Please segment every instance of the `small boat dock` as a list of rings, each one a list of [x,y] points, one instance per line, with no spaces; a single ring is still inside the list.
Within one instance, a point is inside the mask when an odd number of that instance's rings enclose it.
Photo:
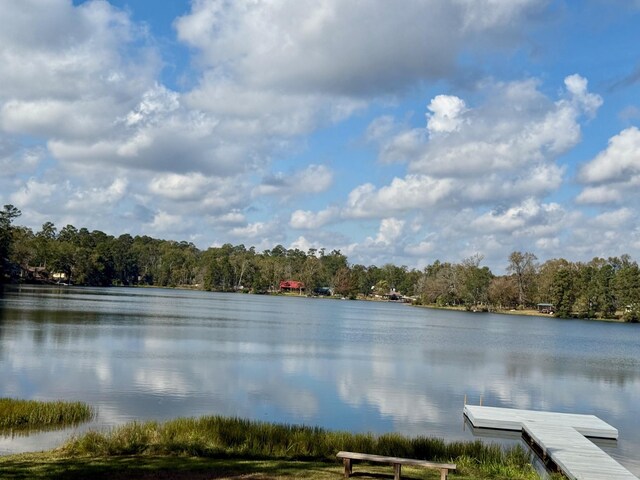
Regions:
[[[571,480],[637,480],[639,479],[585,437],[609,439],[618,440],[618,430],[594,415],[583,415],[468,405],[464,406],[464,414],[475,428],[499,429],[522,432],[523,437],[542,458],[545,462],[549,463]]]

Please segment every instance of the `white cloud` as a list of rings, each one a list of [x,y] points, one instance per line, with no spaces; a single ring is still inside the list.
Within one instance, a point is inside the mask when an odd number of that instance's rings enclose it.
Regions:
[[[600,186],[591,186],[584,188],[582,192],[576,197],[576,202],[580,204],[602,204],[618,202],[622,200],[622,195],[620,189],[609,186],[602,185]]]
[[[520,1],[510,5],[491,5],[492,19],[478,22],[473,8],[465,2],[451,2],[447,0],[407,0],[401,9],[386,1],[284,0],[251,3],[197,0],[193,2],[190,12],[176,20],[175,27],[180,40],[194,49],[203,72],[198,85],[184,96],[184,105],[210,114],[221,121],[216,134],[232,138],[258,155],[270,153],[277,144],[324,125],[337,122],[366,107],[370,101],[401,91],[413,84],[457,74],[457,55],[471,35],[474,41],[481,37],[502,38],[503,34],[520,32],[532,11],[545,8],[538,0]],[[260,186],[256,192],[268,191],[268,186]],[[376,35],[370,35],[374,24]]]
[[[395,218],[386,218],[381,221],[379,230],[375,240],[376,243],[380,243],[388,245],[394,244],[402,235],[405,227],[405,221]]]
[[[279,225],[275,222],[254,222],[245,226],[232,228],[230,232],[234,237],[249,239],[264,239],[276,234],[279,230]]]
[[[299,210],[295,210],[291,215],[289,225],[295,229],[315,229],[320,228],[339,218],[339,211],[334,208],[329,208],[316,213],[311,211]]]
[[[154,194],[173,200],[194,200],[201,199],[206,193],[211,181],[200,173],[180,174],[169,173],[156,176],[149,182],[149,190]]]
[[[19,189],[9,196],[9,200],[24,212],[24,217],[31,225],[36,226],[44,221],[51,221],[56,220],[60,223],[72,223],[78,218],[85,218],[83,226],[95,225],[95,221],[105,221],[111,224],[114,219],[113,211],[127,195],[129,182],[124,178],[107,179],[107,182],[100,182],[93,186],[86,188],[77,184],[70,179],[62,179],[54,175],[46,180],[31,178],[24,182]]]
[[[462,116],[467,111],[465,102],[461,99],[455,96],[445,95],[438,95],[432,99],[427,108],[431,113],[427,115],[427,129],[431,135],[441,133],[448,133],[459,130],[463,120]]]
[[[164,211],[158,211],[154,216],[152,221],[148,226],[154,231],[159,233],[184,231],[188,227],[183,216],[171,214]]]
[[[307,195],[321,193],[327,190],[333,184],[333,173],[327,166],[311,164],[304,169],[287,175],[281,172],[270,175],[262,180],[261,184],[254,188],[253,193],[254,196],[267,195],[275,195],[285,200],[293,196]]]
[[[407,0],[401,9],[386,1],[290,0],[253,3],[198,0],[193,3],[191,12],[177,20],[175,25],[180,39],[201,51],[201,62],[223,77],[227,77],[258,90],[286,90],[296,92],[322,92],[332,95],[349,96],[372,92],[385,92],[428,78],[439,78],[455,69],[456,54],[470,30],[498,38],[508,32],[516,32],[514,22],[525,20],[523,16],[541,4],[532,0],[483,8],[482,16],[467,2]],[[478,18],[488,19],[487,11],[493,12],[489,19],[479,23]],[[375,35],[371,34],[371,25],[375,25]]]
[[[453,0],[452,3],[462,8],[464,15],[464,28],[470,30],[481,30],[490,29],[516,19],[521,16],[526,14],[539,7],[543,3],[535,0]]]
[[[532,199],[528,199],[516,206],[511,207],[503,211],[493,211],[485,213],[473,221],[470,226],[480,231],[501,232],[532,236],[558,231],[563,225],[560,223],[563,218],[565,213],[560,205],[555,203],[545,204],[541,204]]]
[[[137,107],[126,115],[125,122],[127,126],[137,125],[141,123],[152,122],[161,115],[172,112],[178,109],[180,105],[178,93],[170,91],[162,85],[156,84],[154,87],[143,93],[142,98]]]
[[[408,255],[416,257],[422,257],[431,254],[436,248],[436,243],[432,241],[422,241],[416,244],[410,244],[405,247],[405,251]]]
[[[564,168],[552,163],[540,163],[510,175],[498,172],[481,177],[482,181],[476,181],[479,179],[461,179],[456,183],[460,189],[460,196],[462,203],[471,204],[478,202],[485,203],[507,201],[517,201],[530,196],[542,197],[557,190],[563,184]]]
[[[452,192],[453,182],[447,179],[437,179],[424,175],[407,175],[404,179],[394,178],[390,185],[378,189],[372,184],[361,185],[350,192],[343,215],[348,218],[376,218],[385,217],[390,213],[406,212],[412,210],[432,207],[447,198]]]
[[[0,14],[0,22],[3,26],[0,35],[0,56],[3,60],[3,68],[0,74],[0,98],[19,98],[26,100],[45,98],[67,99],[100,97],[116,89],[123,95],[137,90],[139,81],[145,82],[149,74],[156,68],[155,59],[148,57],[137,58],[129,63],[123,54],[127,44],[143,36],[144,32],[132,23],[128,15],[118,10],[107,2],[91,1],[75,7],[68,0],[50,0],[44,1],[26,0],[4,5]]]
[[[316,242],[313,242],[303,236],[300,236],[290,244],[290,249],[296,249],[300,250],[304,252],[308,252],[312,248],[322,248],[323,246]]]
[[[49,203],[49,199],[56,193],[57,186],[53,184],[39,181],[33,178],[31,178],[24,184],[22,188],[11,195],[10,199],[14,205],[20,205],[20,208],[36,207],[41,203]]]
[[[580,171],[578,176],[581,181],[589,184],[609,182],[627,182],[640,174],[640,130],[636,127],[629,127],[610,139],[607,149],[601,152],[592,160],[583,166]]]
[[[118,202],[124,198],[127,192],[128,182],[125,178],[118,178],[105,188],[94,187],[85,191],[77,191],[70,197],[65,206],[68,211],[78,211],[86,212],[88,208],[96,208],[113,207]]]
[[[423,150],[426,134],[423,129],[413,129],[411,130],[403,131],[396,134],[388,141],[382,145],[379,155],[379,158],[382,163],[409,162],[419,156]]]
[[[592,225],[608,229],[618,229],[627,225],[630,225],[630,222],[634,216],[634,214],[630,208],[621,208],[617,210],[604,212],[598,215],[591,220]]]
[[[603,102],[602,98],[598,95],[594,94],[588,92],[588,81],[576,73],[565,78],[565,85],[572,98],[572,101],[580,105],[586,114],[590,115],[594,115]]]
[[[376,118],[372,121],[367,128],[365,135],[366,141],[375,142],[386,139],[390,134],[396,130],[397,126],[394,118],[389,115],[385,115]]]
[[[230,211],[230,212],[219,216],[219,217],[215,218],[215,223],[220,223],[224,225],[240,225],[246,223],[246,218],[244,214],[238,211]]]
[[[410,161],[410,169],[415,172],[441,176],[453,175],[457,176],[485,174],[489,172],[504,172],[517,170],[529,165],[553,160],[577,144],[580,139],[580,127],[578,120],[583,114],[593,114],[601,102],[601,98],[586,91],[586,80],[574,74],[566,79],[569,97],[553,103],[538,91],[537,80],[528,80],[503,84],[487,84],[484,89],[487,102],[477,107],[465,107],[457,97],[436,98],[439,110],[447,113],[447,123],[442,115],[432,115],[428,121],[439,120],[430,128],[434,132],[446,132],[446,135],[436,135],[423,145],[421,151]],[[460,120],[460,115],[464,115],[464,121]]]

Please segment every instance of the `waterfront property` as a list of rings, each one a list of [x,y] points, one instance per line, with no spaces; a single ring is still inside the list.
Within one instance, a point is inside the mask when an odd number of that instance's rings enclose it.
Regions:
[[[546,464],[559,471],[572,480],[639,480],[635,476],[585,437],[601,438],[617,440],[619,431],[594,415],[584,415],[465,405],[464,414],[474,427],[522,431],[523,436]]]

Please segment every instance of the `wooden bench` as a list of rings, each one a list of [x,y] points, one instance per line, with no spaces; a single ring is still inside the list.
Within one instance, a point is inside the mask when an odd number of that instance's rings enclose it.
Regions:
[[[344,473],[345,478],[349,478],[352,473],[352,460],[365,461],[369,462],[390,464],[394,466],[394,480],[400,480],[401,476],[401,466],[405,465],[422,467],[436,469],[440,470],[441,476],[441,480],[447,480],[449,470],[456,470],[456,464],[443,464],[421,460],[392,457],[351,452],[339,451],[336,458],[342,458],[345,470]]]

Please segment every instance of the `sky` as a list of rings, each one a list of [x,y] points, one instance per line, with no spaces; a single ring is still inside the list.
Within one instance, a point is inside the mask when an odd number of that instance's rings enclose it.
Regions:
[[[0,15],[0,204],[12,204],[23,212],[17,223],[38,231],[45,221],[118,235],[125,233],[192,242],[201,249],[228,243],[266,250],[280,244],[287,248],[341,250],[352,264],[396,264],[420,269],[436,260],[458,262],[478,254],[495,273],[503,273],[511,251],[533,252],[540,262],[560,257],[575,261],[626,254],[640,260],[640,0],[237,0],[2,0]]]

